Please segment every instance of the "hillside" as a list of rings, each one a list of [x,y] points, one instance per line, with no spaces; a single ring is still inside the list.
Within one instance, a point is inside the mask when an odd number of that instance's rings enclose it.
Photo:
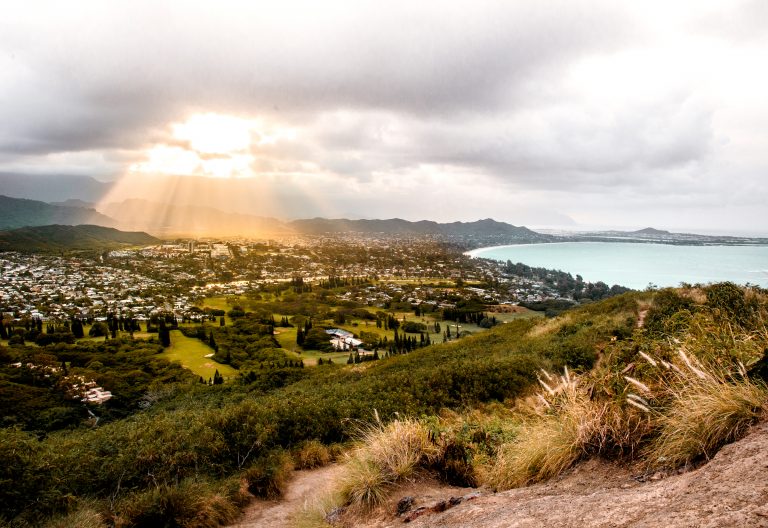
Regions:
[[[36,349],[7,347],[2,372],[17,385],[6,384],[17,424],[30,423],[27,430],[0,428],[0,453],[10,462],[0,469],[0,505],[19,526],[42,526],[47,516],[62,514],[61,525],[74,525],[78,515],[95,518],[94,525],[211,527],[235,522],[241,507],[255,497],[296,499],[286,484],[294,468],[314,468],[341,459],[340,486],[324,480],[327,495],[302,526],[390,526],[403,520],[392,517],[392,504],[426,481],[479,490],[442,517],[413,518],[424,526],[462,526],[479,518],[477,526],[539,526],[544,514],[558,521],[557,526],[582,526],[589,514],[606,526],[614,515],[619,526],[658,525],[660,517],[649,506],[650,499],[682,527],[709,518],[731,522],[743,511],[746,526],[763,504],[764,459],[743,451],[744,469],[716,465],[732,448],[720,449],[743,436],[766,413],[768,388],[751,378],[768,342],[763,321],[768,313],[768,298],[762,290],[728,284],[631,293],[585,305],[548,320],[519,319],[472,336],[367,363],[305,367],[275,345],[263,315],[251,314],[230,325],[208,324],[185,330],[196,335],[215,335],[217,345],[237,344],[253,361],[232,384],[210,385],[193,381],[154,384],[150,372],[165,365],[150,356],[139,378],[134,364],[125,364],[140,340],[118,339]],[[55,415],[37,412],[36,402],[22,400],[14,388],[28,382],[13,364],[24,357],[56,366],[64,362],[114,389],[121,413],[90,427],[65,430],[59,425],[69,414],[63,403]],[[607,509],[625,493],[625,518]],[[126,396],[144,394],[140,408]],[[668,479],[669,490],[655,480],[680,473]],[[490,510],[470,513],[477,503]],[[33,432],[51,430],[41,441]],[[134,378],[141,387],[118,382]]]
[[[699,469],[669,476],[648,478],[623,466],[595,460],[579,465],[554,481],[494,494],[487,490],[468,496],[469,490],[458,490],[444,487],[426,497],[422,486],[405,490],[396,499],[408,494],[415,497],[413,508],[432,507],[440,501],[449,501],[451,497],[470,497],[444,512],[427,512],[409,523],[413,527],[472,528],[517,528],[546,526],[556,528],[641,527],[664,527],[675,528],[692,527],[711,528],[768,526],[768,506],[765,501],[768,491],[768,422],[755,427],[747,437],[722,449],[710,462]],[[401,522],[405,516],[397,517],[390,514],[356,525],[360,528],[383,528]],[[260,525],[243,523],[240,528],[254,528]],[[391,512],[397,506],[391,503]]]
[[[657,527],[681,528],[694,526],[712,528],[754,526],[768,526],[768,507],[763,499],[768,495],[768,422],[755,426],[746,438],[725,447],[707,465],[695,470],[673,475],[646,475],[625,466],[596,460],[583,463],[550,482],[500,493],[456,487],[429,480],[404,487],[388,501],[381,514],[356,524],[356,528],[387,528],[402,524],[407,519],[411,526],[419,528],[531,528],[546,526],[554,528]],[[296,519],[301,517],[303,505],[321,499],[323,489],[340,477],[344,466],[336,464],[321,469],[298,472],[288,485],[283,501],[255,501],[232,528],[291,528],[297,526]],[[412,498],[410,509],[397,516],[398,503],[406,497]]]
[[[8,231],[0,231],[0,251],[39,252],[70,250],[103,249],[118,247],[124,245],[146,245],[160,243],[158,239],[143,232],[126,232],[111,228],[93,225],[79,225],[75,226],[59,225],[25,227]]]
[[[466,248],[517,243],[529,243],[554,241],[553,237],[533,231],[523,226],[517,226],[491,219],[485,219],[472,222],[462,222],[440,223],[432,221],[410,221],[401,219],[369,220],[329,219],[316,218],[291,221],[288,225],[296,232],[313,235],[349,233],[357,233],[365,235],[404,236],[432,236],[456,243]]]
[[[87,208],[52,205],[41,201],[13,198],[6,196],[0,195],[0,230],[13,229],[30,226],[42,226],[55,224],[70,225],[91,224],[112,227],[116,224],[114,220],[92,209]]]

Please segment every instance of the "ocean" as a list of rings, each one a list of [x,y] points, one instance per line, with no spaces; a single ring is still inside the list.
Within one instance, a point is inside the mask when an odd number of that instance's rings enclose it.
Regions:
[[[592,282],[601,281],[611,285],[616,284],[635,289],[644,289],[650,285],[661,287],[676,286],[683,282],[691,284],[730,281],[740,284],[750,284],[768,287],[768,246],[686,246],[644,243],[602,242],[565,242],[503,246],[477,249],[467,253],[472,256],[504,261],[521,262],[529,266],[556,269],[582,276],[584,280]]]

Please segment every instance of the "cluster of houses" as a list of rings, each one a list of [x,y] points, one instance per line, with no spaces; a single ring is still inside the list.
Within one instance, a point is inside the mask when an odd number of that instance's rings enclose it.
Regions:
[[[376,277],[381,281],[373,286],[350,289],[340,295],[340,300],[352,301],[371,306],[384,306],[394,300],[405,300],[413,304],[430,304],[438,308],[453,307],[445,288],[439,290],[402,284],[402,278],[492,280],[499,286],[489,289],[474,287],[467,289],[485,302],[498,304],[545,300],[558,297],[557,293],[538,281],[506,274],[501,263],[444,253],[420,240],[415,240],[338,235],[323,237],[297,237],[280,243],[249,241],[182,241],[108,253],[106,259],[92,260],[75,257],[68,258],[43,255],[0,254],[0,312],[12,313],[16,317],[61,320],[75,315],[94,318],[110,313],[129,314],[140,320],[159,312],[174,311],[178,317],[194,317],[193,304],[202,297],[216,295],[241,295],[267,284],[287,282],[299,277],[314,284],[333,275],[339,277]]]
[[[3,279],[0,283],[0,311],[20,319],[37,318],[44,320],[66,320],[73,316],[98,318],[110,312],[120,314],[130,313],[139,320],[145,319],[154,313],[164,311],[184,311],[192,308],[192,299],[188,294],[170,294],[171,287],[163,281],[147,277],[129,270],[108,266],[89,259],[56,257],[43,255],[23,255],[15,253],[2,253],[0,257],[0,273]]]

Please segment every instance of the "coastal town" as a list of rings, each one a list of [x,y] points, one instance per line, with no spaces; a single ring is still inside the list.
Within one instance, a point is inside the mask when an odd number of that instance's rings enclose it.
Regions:
[[[468,257],[459,250],[427,238],[326,236],[295,238],[277,241],[229,240],[177,240],[152,246],[72,255],[24,254],[9,252],[0,254],[0,310],[6,320],[34,319],[60,321],[76,318],[100,320],[109,314],[128,315],[141,322],[161,313],[181,318],[192,318],[200,313],[197,307],[203,298],[218,295],[239,295],[266,290],[276,285],[300,282],[309,285],[342,278],[353,279],[343,290],[330,293],[336,302],[374,307],[388,307],[393,303],[450,307],[459,299],[469,296],[488,304],[534,303],[554,300],[573,301],[573,296],[558,288],[557,275],[523,277],[504,263]]]

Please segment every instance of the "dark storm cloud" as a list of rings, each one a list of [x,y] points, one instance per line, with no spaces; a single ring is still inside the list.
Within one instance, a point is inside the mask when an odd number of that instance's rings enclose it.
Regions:
[[[42,21],[32,7],[2,22],[0,41],[10,66],[8,83],[0,85],[4,99],[14,102],[0,107],[0,150],[25,153],[117,147],[138,147],[149,142],[147,132],[196,109],[247,115],[274,115],[297,123],[332,109],[377,110],[424,117],[484,114],[524,104],[525,90],[533,74],[557,67],[587,50],[621,41],[629,30],[608,3],[587,9],[562,1],[556,9],[537,7],[537,3],[452,5],[439,3],[417,7],[377,4],[338,5],[301,13],[312,5],[292,4],[275,14],[266,4],[237,4],[237,10],[227,11],[228,5],[157,7],[148,2],[107,8],[93,4],[46,5],[52,11]]]

